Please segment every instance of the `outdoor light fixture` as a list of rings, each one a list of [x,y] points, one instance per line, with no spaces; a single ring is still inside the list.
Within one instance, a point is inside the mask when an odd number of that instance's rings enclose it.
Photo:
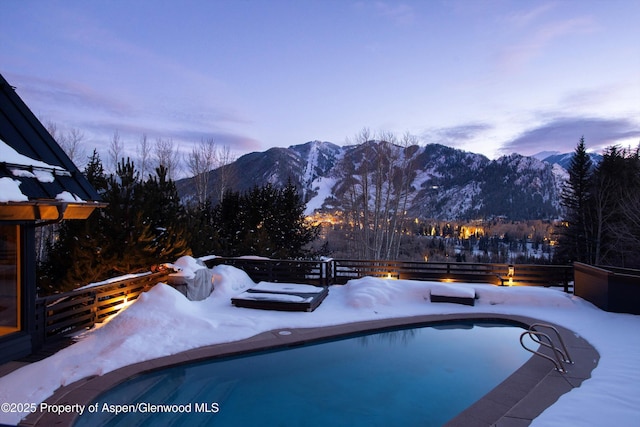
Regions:
[[[514,265],[510,264],[509,266],[508,264],[508,271],[507,275],[509,278],[509,286],[512,286],[513,284],[513,279],[515,270]]]

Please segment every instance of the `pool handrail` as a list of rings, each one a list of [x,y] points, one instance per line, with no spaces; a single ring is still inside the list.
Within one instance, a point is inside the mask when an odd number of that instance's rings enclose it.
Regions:
[[[528,330],[523,332],[520,336],[520,343],[524,349],[534,354],[551,361],[558,372],[566,374],[568,372],[565,367],[565,363],[573,364],[563,340],[556,328],[550,325],[541,323],[535,323],[530,326]],[[553,357],[539,351],[527,347],[523,340],[525,336],[528,336],[533,342],[552,350]],[[556,346],[549,335],[534,328],[546,328],[554,331],[562,347],[562,350]]]
[[[568,350],[558,330],[553,326],[548,324],[542,323],[535,323],[529,326],[529,330],[533,331],[537,331],[536,328],[544,328],[553,331],[563,350],[558,349],[553,343],[551,348],[548,344],[542,342],[536,341],[532,335],[531,339],[540,344],[556,350],[562,357],[564,362],[570,364],[574,363],[571,358],[569,354]]]

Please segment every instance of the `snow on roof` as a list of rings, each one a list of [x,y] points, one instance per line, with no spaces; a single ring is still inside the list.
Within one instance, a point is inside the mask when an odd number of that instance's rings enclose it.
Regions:
[[[19,202],[28,201],[28,197],[24,195],[21,191],[19,187],[22,182],[6,177],[2,177],[0,180],[0,202]]]
[[[77,179],[70,172],[63,167],[49,164],[22,154],[0,138],[0,163],[1,169],[0,184],[0,203],[15,203],[35,201],[52,201],[77,204],[87,204],[87,201],[77,195],[74,191],[83,191],[81,187],[75,185],[67,187]]]
[[[64,191],[56,195],[55,199],[61,201],[73,203],[87,203],[76,195],[71,193],[67,191]]]
[[[62,167],[49,164],[18,153],[15,149],[0,139],[0,161],[11,173],[14,177],[19,178],[35,179],[41,183],[51,183],[55,182],[57,176],[71,176],[71,174]],[[23,193],[20,188],[22,181],[3,176],[0,180],[0,202],[24,202],[30,199]],[[85,201],[76,195],[68,191],[62,191],[55,196],[55,200],[74,203],[85,203]]]
[[[44,162],[30,158],[30,157],[20,154],[1,139],[0,140],[0,162],[8,163],[12,165],[21,166],[41,168],[64,171],[65,169],[59,166],[50,165]]]

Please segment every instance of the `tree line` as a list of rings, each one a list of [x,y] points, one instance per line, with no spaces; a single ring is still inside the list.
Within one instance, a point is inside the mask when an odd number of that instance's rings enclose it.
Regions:
[[[187,205],[181,203],[174,181],[170,178],[166,167],[161,164],[144,178],[130,158],[122,158],[113,173],[106,173],[99,155],[94,149],[83,173],[109,206],[96,210],[86,221],[65,221],[58,225],[55,231],[46,234],[43,255],[38,263],[38,275],[39,293],[46,294],[71,290],[79,286],[124,274],[146,271],[153,265],[173,261],[183,255],[201,256],[211,254],[226,256],[255,255],[276,258],[296,258],[312,256],[304,247],[317,237],[318,229],[305,221],[303,203],[297,189],[290,183],[280,189],[268,184],[242,193],[226,190],[220,203],[214,206],[206,198]]]
[[[584,136],[578,143],[568,170],[569,176],[561,196],[561,204],[565,211],[565,220],[559,236],[559,243],[556,253],[556,261],[563,263],[575,261],[596,265],[605,265],[632,268],[640,268],[640,146],[635,149],[625,149],[618,146],[612,146],[605,149],[601,161],[595,166],[586,150]]]

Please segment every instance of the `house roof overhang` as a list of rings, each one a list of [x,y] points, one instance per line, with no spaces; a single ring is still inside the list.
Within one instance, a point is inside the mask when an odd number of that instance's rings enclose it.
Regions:
[[[54,221],[80,219],[87,219],[95,209],[107,207],[107,203],[95,202],[78,203],[74,202],[65,202],[57,200],[44,200],[40,199],[35,201],[15,202],[0,202],[0,221],[44,221],[49,222]]]

